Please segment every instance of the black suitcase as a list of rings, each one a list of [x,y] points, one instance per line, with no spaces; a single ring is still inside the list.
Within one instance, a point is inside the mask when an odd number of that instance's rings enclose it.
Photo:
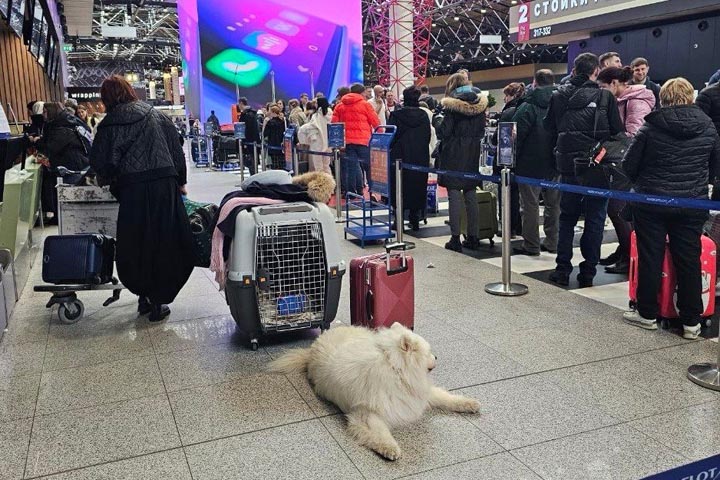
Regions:
[[[63,235],[47,237],[44,244],[42,274],[43,282],[55,284],[102,284],[112,282],[115,252],[115,238],[97,234],[83,234],[81,235]]]

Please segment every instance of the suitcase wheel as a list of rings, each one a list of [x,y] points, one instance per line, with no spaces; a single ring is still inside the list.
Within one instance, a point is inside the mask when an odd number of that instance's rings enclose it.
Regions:
[[[631,300],[629,302],[629,308],[632,310],[636,310],[637,308],[637,303],[635,301]]]
[[[671,326],[669,320],[665,319],[661,319],[659,323],[662,330],[666,330],[670,329]]]
[[[259,343],[258,339],[252,339],[250,342],[251,349],[254,351],[257,351],[259,347]]]
[[[495,246],[495,242],[494,239],[489,239],[490,248],[493,248]]]
[[[84,311],[84,304],[79,300],[75,299],[74,301],[66,303],[61,304],[59,307],[58,314],[60,321],[64,324],[72,324],[76,323],[83,317]]]

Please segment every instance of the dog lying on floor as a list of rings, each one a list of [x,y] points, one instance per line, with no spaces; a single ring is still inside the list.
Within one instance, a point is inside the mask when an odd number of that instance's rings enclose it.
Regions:
[[[481,405],[474,399],[452,394],[432,384],[428,375],[437,363],[428,343],[421,337],[398,323],[394,323],[391,328],[375,331],[364,328],[343,326],[324,332],[309,348],[291,350],[269,364],[271,372],[287,374],[305,372],[317,395],[337,405],[346,416],[350,434],[360,443],[389,460],[395,460],[401,456],[401,449],[389,430],[393,427],[417,421],[428,408],[435,408],[449,412],[478,413]]]

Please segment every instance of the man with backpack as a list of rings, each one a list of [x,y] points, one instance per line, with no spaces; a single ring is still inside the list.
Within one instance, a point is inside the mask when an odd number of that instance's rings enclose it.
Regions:
[[[590,152],[599,142],[624,131],[616,100],[610,92],[600,89],[595,80],[599,72],[599,58],[592,53],[583,53],[574,60],[574,75],[567,84],[559,87],[552,97],[544,123],[554,146],[556,165],[564,184],[581,185],[581,179],[576,176],[575,163],[589,165]],[[600,256],[605,220],[607,212],[607,199],[566,192],[561,195],[556,267],[549,280],[559,285],[567,286],[573,269],[572,263],[574,231],[580,216],[584,214],[585,223],[580,246],[584,261],[580,263],[577,279],[581,288],[592,286]]]

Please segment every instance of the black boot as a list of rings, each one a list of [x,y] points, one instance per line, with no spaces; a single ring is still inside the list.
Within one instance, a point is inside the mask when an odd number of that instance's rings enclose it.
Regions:
[[[478,250],[480,246],[480,242],[478,237],[472,236],[468,236],[465,241],[462,242],[462,247],[467,248],[471,250]]]
[[[167,305],[157,304],[151,304],[151,310],[149,320],[151,322],[159,322],[165,318],[171,313],[170,309]]]
[[[140,296],[138,300],[138,311],[139,315],[145,315],[151,312],[151,304],[147,298],[148,297]]]
[[[601,258],[599,262],[600,265],[605,266],[609,266],[614,264],[620,260],[621,259],[621,255],[617,251],[612,253],[612,254],[605,258]]]
[[[459,235],[453,235],[450,240],[445,245],[446,249],[458,252],[462,252],[462,246]]]
[[[629,274],[629,259],[621,259],[613,265],[605,267],[605,271],[608,273],[615,274]]]

